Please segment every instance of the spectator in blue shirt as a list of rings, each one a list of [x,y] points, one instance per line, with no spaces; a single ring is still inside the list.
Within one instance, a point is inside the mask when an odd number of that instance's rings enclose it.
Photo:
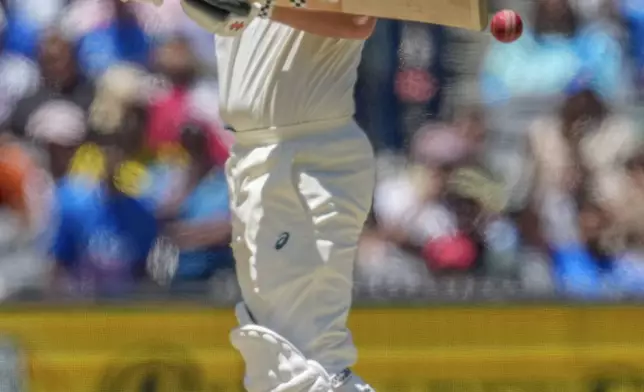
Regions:
[[[118,128],[112,133],[101,133],[99,129],[93,134],[94,147],[100,150],[101,175],[97,177],[71,174],[59,185],[57,196],[58,206],[58,224],[53,247],[53,256],[56,262],[56,275],[58,286],[73,293],[115,296],[130,293],[146,276],[146,264],[148,255],[157,236],[157,223],[152,206],[142,195],[148,183],[144,165],[132,160],[132,138],[126,136],[135,131],[131,127],[143,127],[138,108],[132,107],[127,109]]]
[[[148,253],[156,236],[156,222],[152,211],[142,202],[121,192],[109,181],[98,186],[82,181],[78,178],[71,178],[59,187],[57,194],[59,206],[59,222],[52,253],[56,263],[56,277],[58,288],[68,293],[80,295],[116,295],[130,293],[145,276],[145,265]]]

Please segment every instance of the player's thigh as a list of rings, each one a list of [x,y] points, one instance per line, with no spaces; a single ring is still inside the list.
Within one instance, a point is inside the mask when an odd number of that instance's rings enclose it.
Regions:
[[[313,230],[297,190],[293,175],[294,151],[287,142],[274,145],[251,148],[236,146],[227,164],[227,170],[230,192],[233,233],[232,245],[236,261],[237,273],[244,298],[252,308],[252,302],[266,299],[273,292],[286,283],[307,276],[317,264],[314,258],[307,257],[313,245]]]
[[[310,146],[310,153],[298,173],[298,189],[303,198],[315,231],[315,237],[317,249],[330,265],[351,272],[359,238],[371,207],[375,182],[375,164],[372,145],[362,131],[355,124],[351,124],[344,129],[322,135],[320,140]]]

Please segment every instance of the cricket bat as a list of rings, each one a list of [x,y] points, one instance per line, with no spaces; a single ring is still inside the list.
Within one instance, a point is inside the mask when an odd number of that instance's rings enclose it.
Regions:
[[[302,8],[314,11],[330,11],[350,14],[371,16],[372,17],[429,23],[478,31],[484,30],[488,23],[488,13],[487,0],[294,0],[275,0],[276,6],[289,7],[299,6]]]

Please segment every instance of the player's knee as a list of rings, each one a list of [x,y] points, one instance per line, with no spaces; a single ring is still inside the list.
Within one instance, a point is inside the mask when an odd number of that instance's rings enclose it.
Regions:
[[[319,363],[309,360],[291,343],[283,337],[267,328],[252,324],[248,324],[232,331],[230,336],[233,346],[241,353],[246,365],[246,376],[243,384],[249,392],[265,392],[270,391],[293,392],[332,392],[331,383],[331,378]]]

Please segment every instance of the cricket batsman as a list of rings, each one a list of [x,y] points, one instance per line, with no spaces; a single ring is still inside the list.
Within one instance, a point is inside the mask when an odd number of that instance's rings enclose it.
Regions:
[[[371,143],[353,120],[354,108],[353,94],[364,41],[373,31],[376,21],[369,17],[306,10],[306,0],[293,0],[293,7],[277,7],[269,0],[239,8],[232,0],[182,0],[183,11],[200,25],[216,35],[221,116],[237,133],[227,166],[233,224],[232,243],[243,300],[235,309],[240,326],[231,332],[230,339],[246,361],[245,387],[251,392],[286,391],[372,391],[350,368],[356,361],[356,350],[346,323],[351,304],[354,265],[359,237],[371,206],[374,183],[374,158]]]

